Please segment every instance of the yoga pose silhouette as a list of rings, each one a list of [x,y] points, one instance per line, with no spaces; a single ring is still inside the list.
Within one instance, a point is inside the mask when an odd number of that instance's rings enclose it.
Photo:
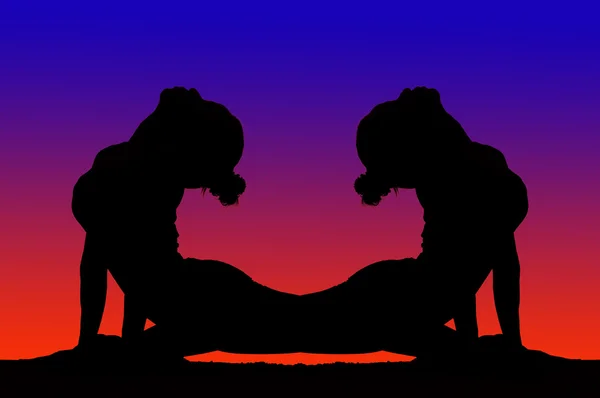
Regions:
[[[491,147],[471,142],[459,124],[443,109],[437,91],[423,88],[404,90],[398,99],[378,105],[359,124],[357,140],[358,155],[368,171],[356,181],[356,189],[366,204],[375,205],[394,188],[415,188],[424,210],[423,252],[417,259],[388,260],[369,265],[338,286],[301,296],[273,290],[256,282],[237,268],[219,261],[184,258],[177,251],[176,210],[186,189],[201,188],[218,197],[223,205],[235,204],[245,189],[245,181],[233,172],[243,153],[243,134],[241,124],[224,106],[201,98],[197,91],[178,87],[162,91],[157,109],[143,121],[129,141],[100,150],[91,169],[78,180],[73,193],[72,212],[87,233],[81,263],[81,327],[78,347],[94,346],[105,304],[107,270],[125,294],[122,339],[156,358],[176,358],[218,350],[233,353],[365,353],[383,350],[420,357],[476,338],[475,294],[490,272],[494,270],[494,290],[501,327],[511,345],[520,346],[519,317],[519,264],[513,233],[527,213],[527,193],[521,179],[509,169],[502,154]],[[458,333],[443,325],[454,318]],[[157,324],[144,332],[146,318]]]
[[[377,292],[379,303],[389,299],[376,316],[387,317],[406,326],[411,335],[424,337],[425,341],[395,340],[392,351],[426,352],[435,345],[448,342],[442,337],[457,338],[463,343],[476,342],[478,334],[475,295],[489,274],[493,270],[493,289],[498,318],[507,348],[521,348],[519,313],[519,287],[520,265],[513,233],[528,213],[527,190],[521,178],[511,171],[502,153],[493,147],[471,141],[459,123],[444,110],[438,91],[419,86],[413,90],[405,89],[397,99],[377,105],[359,124],[357,138],[358,156],[368,170],[355,181],[355,189],[366,205],[376,205],[394,189],[414,189],[423,208],[425,225],[422,234],[422,253],[416,258],[375,263],[359,271],[347,283],[355,291]],[[442,325],[452,319],[456,322],[457,337]]]
[[[213,351],[217,336],[225,340],[229,331],[241,341],[252,332],[239,333],[246,320],[251,325],[257,308],[267,309],[270,304],[279,305],[292,296],[258,285],[242,272],[227,264],[209,260],[184,259],[178,252],[176,221],[176,211],[186,189],[198,188],[207,190],[225,205],[235,204],[245,189],[245,181],[233,171],[241,157],[243,149],[243,133],[241,123],[222,105],[202,99],[196,90],[177,87],[162,91],[157,109],[142,122],[129,141],[108,147],[98,153],[90,170],[79,179],[74,187],[72,205],[73,214],[87,233],[80,268],[80,288],[81,322],[78,348],[92,347],[97,336],[105,305],[108,270],[124,293],[123,340],[132,342],[149,341],[159,350],[159,342],[170,351],[177,342],[185,354],[190,350],[187,338],[194,343],[192,351]],[[144,333],[146,319],[153,321],[157,325]]]

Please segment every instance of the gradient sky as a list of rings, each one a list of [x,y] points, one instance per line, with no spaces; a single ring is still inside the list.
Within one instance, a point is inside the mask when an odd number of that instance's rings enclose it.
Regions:
[[[100,149],[128,139],[140,121],[155,108],[161,89],[178,85],[197,88],[204,98],[223,103],[243,122],[247,147],[237,170],[249,184],[238,208],[222,208],[215,198],[188,191],[179,210],[180,245],[183,256],[219,259],[235,265],[261,283],[286,291],[303,294],[339,283],[365,265],[382,259],[418,256],[423,215],[413,191],[401,191],[399,197],[389,196],[376,208],[363,207],[353,189],[353,181],[363,170],[355,151],[356,124],[377,103],[396,98],[403,88],[424,85],[439,89],[446,109],[459,120],[474,140],[498,147],[529,188],[531,213],[516,234],[522,265],[522,333],[525,346],[572,358],[600,358],[600,159],[596,153],[600,146],[600,32],[592,2],[569,1],[569,8],[521,1],[458,6],[445,3],[368,2],[368,8],[320,2],[262,4],[258,2],[171,4],[169,9],[118,2],[2,2],[0,12],[0,359],[30,358],[75,346],[79,332],[78,269],[84,234],[69,210],[72,187]],[[212,353],[194,359],[222,361],[316,362],[397,360],[405,357],[382,353],[359,356],[288,355],[258,357]],[[489,280],[478,295],[481,334],[499,333]],[[120,331],[122,296],[112,282],[101,333],[116,334]]]

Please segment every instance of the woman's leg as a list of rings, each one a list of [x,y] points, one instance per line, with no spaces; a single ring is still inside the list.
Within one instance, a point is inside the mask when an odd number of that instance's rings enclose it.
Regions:
[[[186,356],[200,354],[217,350],[231,353],[250,354],[269,354],[298,352],[297,346],[299,329],[296,325],[300,296],[282,292],[260,285],[240,270],[223,262],[211,260],[200,260],[188,258],[183,261],[181,277],[181,284],[176,292],[177,300],[171,300],[170,308],[164,310],[156,326],[145,332],[147,345],[154,345],[158,348],[168,346]]]
[[[302,296],[305,301],[304,310],[310,310],[305,313],[306,324],[311,326],[305,333],[303,351],[311,353],[334,354],[356,354],[383,351],[412,356],[438,355],[445,352],[452,352],[457,346],[456,332],[443,324],[448,320],[438,295],[432,291],[430,283],[422,274],[423,261],[412,258],[399,260],[387,260],[374,263],[358,271],[344,283],[324,291]]]
[[[223,327],[219,330],[219,350],[230,353],[245,354],[280,354],[300,352],[300,344],[302,340],[302,325],[298,322],[302,319],[299,317],[301,304],[299,296],[292,294],[280,292],[254,282],[249,287],[239,305],[233,306],[227,316],[222,322]]]
[[[376,352],[382,350],[381,341],[376,337],[377,325],[369,306],[370,300],[347,281],[341,284],[320,292],[313,293],[302,296],[301,322],[303,330],[300,341],[302,352],[316,354],[360,354]]]
[[[218,350],[231,353],[248,354],[269,354],[301,352],[331,354],[350,354],[375,352],[383,350],[410,355],[427,352],[438,343],[443,346],[450,341],[450,333],[440,324],[440,329],[419,327],[424,318],[435,318],[435,314],[423,317],[422,301],[415,297],[420,285],[414,268],[416,260],[410,258],[402,260],[388,260],[372,264],[359,271],[343,283],[323,291],[301,296],[277,291],[261,285],[233,266],[219,261],[186,259],[183,288],[186,293],[166,324],[146,331],[146,340],[157,347],[170,347],[186,356]]]
[[[422,319],[434,319],[436,315],[422,316],[426,307],[422,295],[421,279],[416,258],[408,258],[400,260],[387,260],[374,263],[360,270],[350,277],[346,282],[323,291],[302,296],[305,324],[310,326],[306,328],[302,351],[313,353],[336,354],[353,354],[374,352],[383,350],[407,354],[421,350],[422,343],[418,340],[421,330]]]

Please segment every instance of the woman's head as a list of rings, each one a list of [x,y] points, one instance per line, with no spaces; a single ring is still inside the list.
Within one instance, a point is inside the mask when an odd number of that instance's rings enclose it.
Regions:
[[[186,90],[185,88],[177,87],[162,91],[157,109],[145,120],[140,125],[130,140],[131,144],[142,149],[146,159],[150,159],[153,166],[165,171],[174,180],[185,188],[201,188],[208,191],[219,199],[223,205],[231,205],[237,203],[239,197],[245,190],[245,180],[233,172],[242,157],[244,144],[242,123],[224,106],[212,101],[203,100],[195,89]]]
[[[423,87],[412,89],[405,89],[396,100],[385,102],[377,105],[359,123],[357,133],[357,150],[359,158],[367,170],[355,181],[355,190],[362,198],[364,204],[377,205],[392,189],[405,188],[415,188],[422,183],[424,176],[433,173],[444,158],[466,143],[471,141],[459,123],[446,112],[441,103],[440,96],[436,90]]]

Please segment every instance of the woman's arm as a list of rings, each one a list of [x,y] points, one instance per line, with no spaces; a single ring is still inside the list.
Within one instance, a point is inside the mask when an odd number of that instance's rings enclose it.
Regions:
[[[131,341],[142,335],[144,331],[147,318],[143,312],[140,304],[135,298],[129,294],[124,296],[124,313],[122,329],[122,337],[124,340]]]
[[[105,306],[107,289],[107,268],[102,256],[102,247],[96,237],[87,234],[86,236],[82,258],[80,266],[80,302],[81,308],[80,331],[78,346],[84,345],[92,340],[98,334]]]
[[[493,271],[493,283],[494,299],[498,318],[502,332],[509,343],[520,346],[522,345],[520,330],[519,306],[520,304],[520,264],[513,233],[510,237],[500,244],[499,249],[495,254],[496,261]]]

